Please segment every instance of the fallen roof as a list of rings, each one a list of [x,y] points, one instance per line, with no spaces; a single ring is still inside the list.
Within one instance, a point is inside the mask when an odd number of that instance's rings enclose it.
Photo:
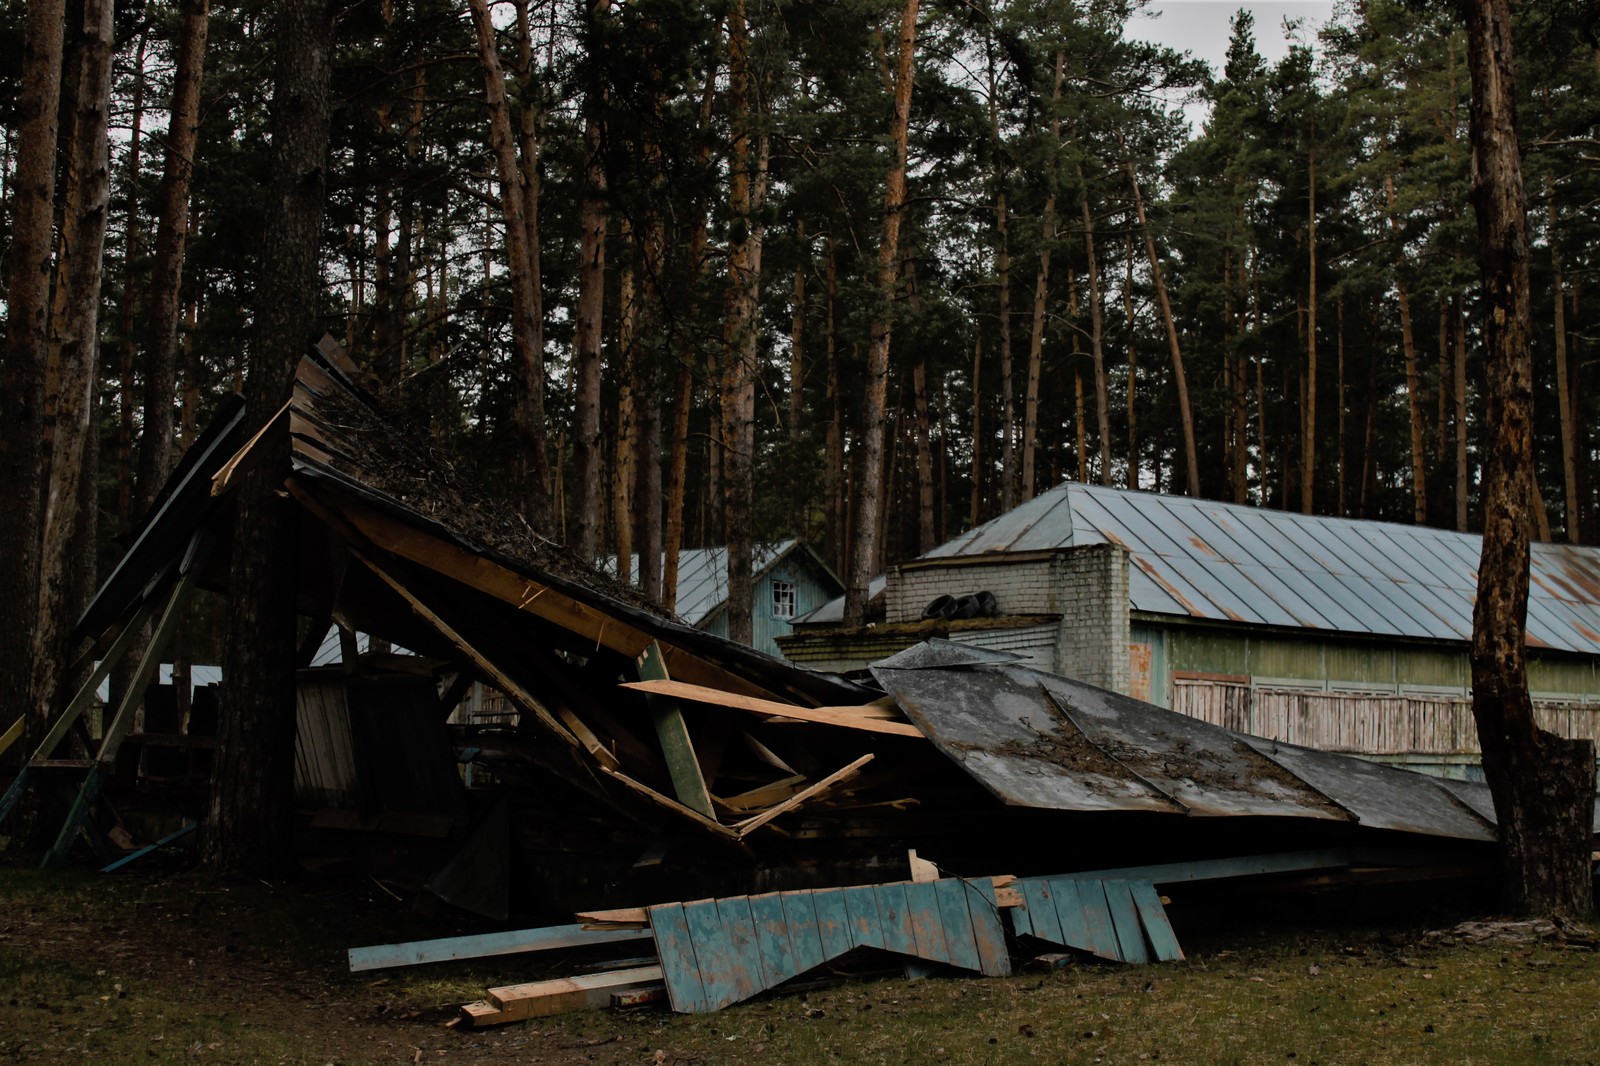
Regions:
[[[1481,537],[1423,526],[1291,513],[1211,500],[1067,482],[931,551],[922,558],[947,558],[1117,543],[1130,551],[1129,600],[1136,611],[1275,626],[1448,641],[1470,641]],[[1537,543],[1533,546],[1528,621],[1528,646],[1588,654],[1600,654],[1600,548]]]
[[[1456,839],[1487,841],[1495,838],[1487,787],[1440,780],[1355,758],[1250,737],[1074,680],[1017,665],[1013,657],[936,639],[874,664],[872,674],[935,745],[1007,805],[1066,811],[1142,811],[1201,817],[1268,816],[1351,822],[1364,826]]]

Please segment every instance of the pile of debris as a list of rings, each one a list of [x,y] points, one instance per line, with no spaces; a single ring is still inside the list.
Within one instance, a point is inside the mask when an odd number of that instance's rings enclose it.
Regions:
[[[1125,871],[1178,862],[1202,871],[1262,853],[1313,854],[1315,877],[1368,876],[1378,866],[1406,877],[1478,875],[1494,863],[1492,804],[1485,789],[1241,735],[960,644],[932,640],[879,663],[860,681],[818,674],[684,625],[480,499],[363,392],[345,356],[328,340],[301,361],[292,398],[269,424],[245,440],[242,406],[231,404],[187,456],[76,630],[107,671],[148,618],[160,617],[140,670],[154,668],[184,599],[198,587],[225,595],[232,495],[242,475],[286,437],[292,462],[282,487],[298,511],[298,603],[306,631],[302,665],[308,666],[329,627],[371,633],[416,655],[360,654],[350,639],[343,665],[301,675],[298,770],[307,830],[426,837],[432,895],[493,917],[690,899],[716,900],[717,952],[762,966],[730,981],[742,993],[789,979],[848,942],[951,965],[974,957],[953,943],[910,951],[895,883],[908,849],[939,855],[951,871],[1015,873],[1016,906],[985,876],[900,891],[927,916],[965,905],[981,970],[1009,965],[990,920],[1008,911],[1013,934],[1121,957],[1162,956],[1151,899],[1163,877]],[[674,1004],[724,1002],[719,968],[699,966],[700,995],[674,985],[670,922],[682,918],[696,939],[712,927],[710,906],[667,904],[644,914]],[[56,854],[91,827],[133,709],[124,701],[81,773]],[[445,718],[474,684],[496,689],[519,713],[514,727],[444,726]],[[83,706],[75,700],[0,806],[53,764]],[[808,954],[810,931],[787,910],[804,892],[822,938],[824,899],[843,923],[833,942]],[[759,911],[784,927],[756,950],[742,944]],[[483,770],[496,787],[466,789],[460,764]],[[781,940],[789,955],[761,953]]]

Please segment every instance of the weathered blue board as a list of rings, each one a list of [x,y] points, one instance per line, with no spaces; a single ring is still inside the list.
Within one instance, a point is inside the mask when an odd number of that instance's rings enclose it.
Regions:
[[[1112,961],[1138,963],[1182,960],[1183,954],[1151,880],[1066,877],[1020,879],[1014,886],[1022,896],[1023,906],[1011,909],[1013,931],[1051,944],[1078,949]]]
[[[955,878],[923,883],[904,882],[882,885],[772,893],[652,907],[648,909],[672,1009],[686,1013],[710,1012],[743,1000],[863,946],[998,976],[1011,973],[1004,928],[990,880],[970,882]]]

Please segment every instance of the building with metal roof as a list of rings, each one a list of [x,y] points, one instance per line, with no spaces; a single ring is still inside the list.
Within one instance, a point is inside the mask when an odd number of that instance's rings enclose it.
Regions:
[[[781,642],[786,656],[830,669],[851,669],[935,630],[967,643],[1017,653],[1030,662],[1251,734],[1464,773],[1475,772],[1476,736],[1470,712],[1469,649],[1480,540],[1477,535],[1417,526],[1290,513],[1208,500],[1068,482],[887,573],[883,620],[864,633],[819,627],[829,608],[797,621],[797,635]],[[1600,548],[1536,543],[1532,553],[1528,632],[1531,689],[1543,724],[1571,736],[1600,734]],[[935,609],[940,599],[981,591],[994,596],[994,616],[961,621]]]
[[[753,553],[752,646],[776,657],[779,653],[776,638],[789,634],[793,619],[813,612],[844,592],[842,582],[810,547],[794,538],[756,545]],[[680,551],[675,610],[680,620],[699,630],[727,636],[728,567],[726,546],[717,546]],[[615,560],[607,558],[602,567],[614,574]],[[638,576],[638,556],[633,555],[631,573]]]

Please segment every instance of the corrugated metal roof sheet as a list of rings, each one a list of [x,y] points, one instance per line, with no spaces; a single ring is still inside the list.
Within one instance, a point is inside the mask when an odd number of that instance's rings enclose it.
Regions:
[[[1453,641],[1470,640],[1480,537],[1427,527],[1287,513],[1228,503],[1068,482],[933,550],[925,558],[1050,549],[1112,542],[1130,551],[1130,605],[1137,611],[1276,626]],[[1530,647],[1600,655],[1600,548],[1537,543],[1533,545],[1528,630]]]

